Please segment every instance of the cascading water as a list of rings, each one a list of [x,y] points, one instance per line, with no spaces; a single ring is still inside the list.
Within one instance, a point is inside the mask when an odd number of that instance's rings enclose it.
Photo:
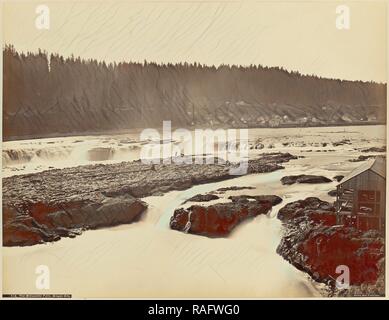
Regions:
[[[2,151],[3,166],[7,166],[18,165],[27,163],[32,162],[39,162],[46,161],[51,162],[65,159],[71,155],[73,148],[68,146],[59,146],[57,147],[47,147],[34,149],[30,148],[24,149],[7,149]]]
[[[40,140],[33,140],[15,141],[3,143],[2,158],[3,176],[10,176],[15,174],[19,174],[37,172],[49,169],[71,167],[75,166],[92,164],[97,162],[104,163],[113,163],[125,161],[131,161],[139,159],[140,147],[139,143],[132,139],[106,139],[106,137],[93,137],[91,140],[88,136],[81,139],[75,137],[71,138],[52,139],[48,141]]]
[[[188,233],[190,231],[191,225],[191,216],[192,212],[189,212],[188,216],[188,220],[185,226],[183,231],[185,232],[183,233]]]
[[[28,162],[35,156],[35,150],[31,150],[27,149],[26,150],[22,149],[12,149],[10,150],[3,150],[2,153],[2,160],[3,166],[6,166],[14,164],[20,164]]]

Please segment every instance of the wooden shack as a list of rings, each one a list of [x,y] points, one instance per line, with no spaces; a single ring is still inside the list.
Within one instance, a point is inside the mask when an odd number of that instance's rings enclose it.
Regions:
[[[364,164],[354,170],[348,175],[338,184],[337,189],[336,207],[338,223],[349,226],[353,226],[363,231],[373,229],[384,231],[385,229],[386,168],[386,162],[384,157],[378,157],[375,159],[371,159]]]

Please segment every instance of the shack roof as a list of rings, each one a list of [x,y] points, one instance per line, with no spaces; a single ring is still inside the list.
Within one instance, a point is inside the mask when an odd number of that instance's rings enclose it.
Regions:
[[[386,175],[386,163],[385,158],[381,157],[377,157],[374,159],[370,159],[365,163],[355,169],[349,174],[344,178],[342,180],[338,185],[340,185],[364,172],[368,170],[370,170],[374,172],[380,176],[385,179]]]

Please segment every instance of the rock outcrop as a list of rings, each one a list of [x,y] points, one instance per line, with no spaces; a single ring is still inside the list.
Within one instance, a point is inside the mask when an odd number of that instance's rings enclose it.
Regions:
[[[382,287],[379,281],[382,270],[380,266],[384,257],[384,239],[378,231],[370,230],[366,232],[336,224],[335,209],[333,205],[317,198],[308,198],[288,204],[278,212],[278,218],[284,223],[285,233],[277,249],[278,253],[297,268],[308,273],[315,281],[326,283],[335,290],[335,280],[338,276],[337,267],[342,265],[348,267],[350,271],[350,286],[375,286],[375,295],[383,295]],[[353,290],[348,294],[352,296]],[[342,295],[348,295],[344,291]]]
[[[191,206],[187,209],[176,209],[170,221],[170,225],[171,229],[209,237],[225,237],[243,220],[254,217],[258,215],[268,213],[271,208],[282,201],[280,197],[272,195],[252,196],[245,196],[238,196],[230,197],[231,202],[227,203],[220,203],[208,206],[208,207],[196,205]]]
[[[85,195],[82,199],[70,199],[64,202],[59,201],[45,202],[24,202],[21,206],[3,205],[3,245],[8,246],[24,246],[59,240],[62,237],[73,237],[80,234],[83,230],[99,228],[131,223],[137,220],[147,207],[147,204],[140,200],[130,196],[111,198],[101,196],[94,197]]]
[[[184,203],[191,202],[208,202],[210,201],[219,199],[219,196],[218,196],[214,194],[209,193],[207,194],[198,194],[186,200]]]
[[[247,186],[233,186],[229,187],[224,187],[220,188],[215,191],[212,192],[215,193],[223,193],[229,191],[234,191],[247,190],[251,190],[255,189],[255,187]]]
[[[348,160],[351,162],[360,162],[368,160],[372,158],[378,157],[376,156],[378,155],[359,155],[358,158]]]
[[[333,177],[334,180],[338,182],[340,182],[342,179],[343,181],[344,175],[337,175]]]
[[[330,179],[323,176],[309,175],[301,174],[303,175],[298,175],[286,176],[281,179],[281,183],[284,185],[290,185],[296,183],[305,183],[312,184],[323,183],[327,183],[332,182]]]
[[[105,227],[136,221],[148,205],[139,199],[146,196],[162,194],[172,190],[183,190],[197,184],[219,181],[236,177],[229,174],[229,166],[216,164],[157,164],[151,165],[143,164],[139,161],[105,165],[101,164],[43,171],[39,173],[8,177],[3,179],[3,245],[8,246],[17,246],[28,245],[57,240],[61,237],[72,237],[78,234],[83,230]],[[248,164],[248,174],[252,173],[269,172],[283,168],[281,164],[297,157],[286,153],[273,153],[263,155],[257,159],[250,160]]]
[[[352,144],[350,140],[351,139],[345,139],[335,142],[332,143],[332,144],[334,147],[346,145],[350,145]]]
[[[371,152],[386,152],[386,146],[381,146],[383,147],[372,147],[360,150],[362,151],[360,152],[366,152],[364,153]]]

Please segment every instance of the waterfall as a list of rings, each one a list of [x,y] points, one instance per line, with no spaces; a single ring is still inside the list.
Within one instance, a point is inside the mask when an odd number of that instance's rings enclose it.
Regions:
[[[36,155],[36,151],[35,150],[27,149],[26,150],[20,149],[12,149],[10,150],[3,150],[2,153],[2,157],[3,165],[26,163],[30,161]]]
[[[188,220],[183,230],[186,233],[188,233],[191,227],[191,216],[192,212],[189,212],[188,216]]]
[[[39,149],[27,148],[29,149],[13,149],[3,150],[2,153],[3,165],[7,166],[10,165],[15,165],[22,164],[35,161],[49,161],[60,160],[68,158],[72,151],[72,147],[61,146],[59,147],[50,147]]]

